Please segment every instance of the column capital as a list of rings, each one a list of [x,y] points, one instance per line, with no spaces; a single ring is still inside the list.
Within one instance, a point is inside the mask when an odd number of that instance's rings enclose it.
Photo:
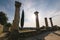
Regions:
[[[44,18],[47,19],[47,17]]]
[[[34,13],[35,15],[39,15],[37,14],[40,12],[36,11]]]
[[[15,7],[20,7],[21,5],[21,3],[17,1],[15,1]]]
[[[48,18],[51,19],[52,19],[52,17]]]

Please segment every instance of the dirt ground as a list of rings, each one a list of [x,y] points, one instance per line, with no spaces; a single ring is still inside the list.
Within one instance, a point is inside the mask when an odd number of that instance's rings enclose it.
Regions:
[[[47,32],[36,36],[28,38],[25,39],[28,40],[60,40],[60,31],[55,31],[51,32]]]
[[[45,40],[60,40],[60,31],[55,31],[57,32],[53,32],[49,34],[47,34],[49,35],[45,37]]]
[[[51,32],[46,32],[38,35],[26,38],[20,39],[23,40],[60,40],[60,31],[51,31],[53,32],[49,31]],[[0,37],[2,36],[4,35],[0,35]],[[2,39],[4,38],[0,38],[0,40]]]

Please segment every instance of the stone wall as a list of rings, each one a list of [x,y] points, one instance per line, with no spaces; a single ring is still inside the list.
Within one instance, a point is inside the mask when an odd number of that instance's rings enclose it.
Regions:
[[[3,25],[0,24],[0,35],[3,31]]]

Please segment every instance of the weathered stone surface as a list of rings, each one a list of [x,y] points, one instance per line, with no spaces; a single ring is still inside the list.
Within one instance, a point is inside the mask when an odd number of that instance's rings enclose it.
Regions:
[[[39,24],[38,13],[40,12],[37,11],[33,13],[36,15],[36,29],[39,29]]]
[[[15,2],[15,14],[13,22],[12,30],[18,30],[19,26],[20,15],[20,11],[21,3],[16,1]]]

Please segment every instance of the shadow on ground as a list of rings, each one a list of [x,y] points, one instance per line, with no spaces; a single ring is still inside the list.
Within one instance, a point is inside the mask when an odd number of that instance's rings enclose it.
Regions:
[[[9,38],[9,36],[4,37],[0,38],[0,40],[10,40],[11,39],[11,40],[45,40],[45,37],[48,36],[48,34],[53,33],[59,36],[60,36],[60,34],[57,33],[55,33],[55,31],[47,31],[47,30],[44,30],[44,31],[35,31],[35,32],[28,32],[28,33],[19,33],[19,35],[18,36],[16,36],[16,33],[14,33],[15,34],[15,36],[14,35],[12,37]],[[9,33],[8,35],[10,35]],[[18,37],[18,38],[17,38]]]

